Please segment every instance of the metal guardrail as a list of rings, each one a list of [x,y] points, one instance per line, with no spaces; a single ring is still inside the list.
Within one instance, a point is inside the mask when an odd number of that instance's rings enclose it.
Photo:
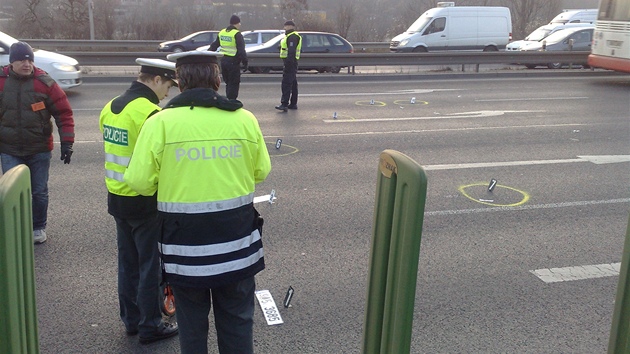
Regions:
[[[586,64],[589,52],[471,52],[387,53],[389,43],[381,42],[354,42],[355,53],[333,54],[301,54],[300,66],[337,67],[380,66],[437,65],[496,64],[544,64],[549,63]],[[25,39],[34,47],[56,51],[75,58],[83,66],[120,66],[135,65],[135,59],[139,57],[152,58],[165,58],[168,53],[154,51],[161,41],[155,40],[63,40]],[[248,58],[250,67],[281,67],[282,63],[277,54],[269,53],[249,53]],[[373,50],[386,52],[364,53]],[[104,51],[90,51],[96,48]]]
[[[446,52],[414,53],[356,53],[334,54],[316,54],[310,53],[302,54],[299,62],[302,67],[310,66],[331,67],[376,66],[438,65],[491,64],[532,64],[561,63],[586,64],[589,51],[560,52],[524,52]],[[135,59],[139,57],[152,58],[165,58],[168,53],[158,52],[60,52],[78,60],[81,66],[116,66],[135,65]],[[248,58],[250,67],[282,67],[282,62],[278,55],[273,53],[249,53]]]
[[[165,40],[70,40],[48,39],[23,39],[33,47],[49,50],[58,51],[78,50],[76,51],[90,51],[96,49],[102,50],[127,48],[135,51],[152,50],[157,50],[159,44]],[[357,52],[364,52],[370,50],[378,50],[389,51],[389,42],[355,42],[351,43]]]

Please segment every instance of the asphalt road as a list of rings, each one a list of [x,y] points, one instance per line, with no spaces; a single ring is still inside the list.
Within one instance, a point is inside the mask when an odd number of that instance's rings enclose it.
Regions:
[[[535,274],[551,268],[567,268],[620,262],[628,219],[629,165],[614,158],[603,165],[578,156],[615,156],[630,154],[630,78],[582,71],[582,75],[423,76],[384,80],[378,78],[301,80],[299,110],[283,113],[275,110],[280,94],[279,79],[268,82],[244,81],[239,99],[258,117],[272,157],[272,173],[257,189],[257,196],[276,191],[277,203],[257,205],[266,220],[264,237],[267,267],[257,278],[257,288],[271,291],[285,324],[268,327],[258,306],[255,315],[255,348],[257,353],[358,353],[361,349],[378,156],[385,148],[401,151],[425,167],[429,182],[420,255],[412,335],[412,353],[604,353],[607,347],[618,277],[608,276],[581,280],[545,282]],[[135,337],[127,337],[117,314],[115,226],[106,209],[106,190],[104,186],[102,140],[98,128],[98,113],[107,100],[127,89],[129,82],[86,83],[68,94],[75,112],[77,142],[71,165],[62,165],[56,144],[51,170],[48,242],[35,248],[40,346],[43,353],[177,353],[177,338],[141,347]],[[295,289],[291,308],[280,307],[289,285]],[[486,187],[493,177],[499,183],[491,194]],[[208,342],[212,352],[217,352],[213,331]]]

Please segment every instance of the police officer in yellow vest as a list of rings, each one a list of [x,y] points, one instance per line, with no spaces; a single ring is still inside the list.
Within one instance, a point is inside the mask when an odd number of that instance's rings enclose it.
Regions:
[[[240,64],[243,63],[243,72],[247,71],[248,63],[245,47],[245,43],[240,30],[241,25],[240,18],[233,14],[230,19],[230,26],[220,31],[216,39],[209,47],[209,51],[216,51],[220,46],[220,52],[224,54],[221,60],[221,67],[223,80],[226,86],[226,95],[228,99],[237,99],[239,90],[241,74],[240,69]]]
[[[222,53],[207,51],[193,51],[167,55],[168,60],[176,60],[178,82],[181,93],[144,124],[124,178],[130,187],[140,194],[148,196],[157,193],[161,232],[160,250],[167,280],[174,291],[180,335],[180,349],[182,354],[208,353],[209,308],[214,308],[214,319],[220,353],[253,353],[254,276],[265,267],[260,223],[253,205],[255,185],[265,180],[271,169],[270,158],[258,122],[253,114],[243,108],[240,101],[227,99],[217,93],[220,84],[219,71],[216,56]]]
[[[302,38],[295,30],[295,23],[289,20],[284,23],[285,37],[281,40],[280,57],[284,63],[281,87],[282,92],[281,105],[274,107],[287,113],[287,109],[297,109],[298,93],[297,73],[302,44]]]
[[[174,336],[178,333],[177,323],[171,324],[162,320],[160,300],[160,275],[161,271],[158,248],[159,230],[157,219],[157,199],[155,193],[143,196],[132,190],[122,179],[130,159],[142,126],[149,117],[160,110],[158,103],[168,95],[169,88],[176,85],[174,63],[165,60],[137,58],[136,62],[141,65],[139,77],[126,92],[107,103],[101,112],[99,123],[103,135],[105,155],[105,181],[108,191],[108,212],[115,218],[117,233],[118,263],[118,287],[120,316],[125,326],[128,335],[139,334],[139,343],[146,344]]]

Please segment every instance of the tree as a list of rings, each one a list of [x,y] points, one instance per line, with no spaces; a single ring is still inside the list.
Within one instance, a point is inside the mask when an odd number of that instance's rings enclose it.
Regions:
[[[341,2],[339,5],[339,9],[337,13],[336,23],[337,27],[337,33],[341,35],[342,37],[347,38],[349,33],[350,28],[356,15],[356,7],[354,1],[350,1],[349,3],[345,3]]]
[[[280,7],[280,11],[282,18],[288,20],[301,19],[301,13],[308,10],[308,0],[281,0]]]
[[[120,6],[121,0],[99,0],[93,2],[95,6],[93,11],[94,15],[96,38],[101,39],[110,40],[114,39],[116,28],[116,8]]]
[[[56,32],[59,34],[60,38],[71,39],[89,39],[89,14],[87,0],[60,0],[54,12]]]
[[[47,9],[47,4],[46,0],[25,0],[23,1],[17,0],[13,2],[14,16],[10,26],[11,31],[14,36],[24,38],[52,38],[54,34],[52,30],[52,15]]]

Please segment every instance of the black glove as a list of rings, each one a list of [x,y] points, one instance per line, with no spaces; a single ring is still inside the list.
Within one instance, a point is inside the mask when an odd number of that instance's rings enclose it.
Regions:
[[[71,160],[71,157],[73,153],[73,143],[63,142],[61,144],[61,155],[60,159],[64,161],[64,164],[69,164]]]

